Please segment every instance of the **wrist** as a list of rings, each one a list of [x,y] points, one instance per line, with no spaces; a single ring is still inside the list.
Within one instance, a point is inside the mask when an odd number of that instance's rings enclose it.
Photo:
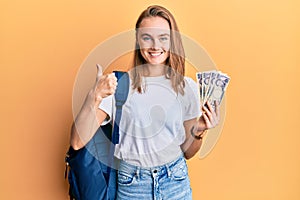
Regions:
[[[196,139],[198,140],[202,140],[207,131],[207,129],[201,130],[196,130],[195,132],[194,127],[192,127],[191,131],[190,131],[192,136]]]
[[[101,94],[102,93],[97,93],[94,88],[90,90],[86,98],[85,102],[86,106],[87,106],[93,109],[97,109],[102,101],[103,99],[103,98]]]

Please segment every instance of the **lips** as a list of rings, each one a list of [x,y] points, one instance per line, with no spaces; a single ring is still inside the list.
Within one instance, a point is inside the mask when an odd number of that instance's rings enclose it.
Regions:
[[[151,55],[153,57],[157,57],[163,54],[163,52],[148,52],[150,56]]]

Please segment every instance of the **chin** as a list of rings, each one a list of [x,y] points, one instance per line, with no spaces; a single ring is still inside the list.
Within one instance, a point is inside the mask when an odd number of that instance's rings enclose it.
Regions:
[[[167,60],[167,58],[162,59],[158,59],[154,60],[150,58],[148,60],[147,58],[147,63],[151,64],[152,65],[165,65]]]
[[[148,62],[148,64],[153,65],[165,65],[165,62]]]

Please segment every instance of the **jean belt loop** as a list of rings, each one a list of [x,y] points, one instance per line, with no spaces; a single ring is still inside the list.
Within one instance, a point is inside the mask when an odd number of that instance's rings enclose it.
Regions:
[[[136,170],[136,176],[138,180],[140,177],[140,167],[137,167]]]
[[[166,165],[166,167],[168,178],[172,177],[171,176],[171,171],[169,165]]]

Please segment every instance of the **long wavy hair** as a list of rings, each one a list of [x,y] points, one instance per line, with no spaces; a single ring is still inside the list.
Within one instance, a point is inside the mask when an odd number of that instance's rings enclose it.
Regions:
[[[144,73],[144,69],[143,65],[147,64],[146,60],[142,56],[138,42],[137,43],[138,37],[138,30],[143,19],[151,17],[160,17],[168,21],[170,29],[170,45],[169,56],[166,61],[166,65],[165,72],[165,77],[171,80],[172,87],[177,94],[179,93],[184,94],[184,90],[185,84],[184,80],[185,68],[185,55],[179,30],[173,15],[165,8],[157,5],[153,5],[148,7],[147,9],[142,12],[138,19],[136,23],[135,29],[136,33],[136,41],[134,55],[134,66],[132,72],[133,84],[132,82],[133,89],[136,89],[140,93],[145,90],[142,85],[142,78],[145,74]]]

